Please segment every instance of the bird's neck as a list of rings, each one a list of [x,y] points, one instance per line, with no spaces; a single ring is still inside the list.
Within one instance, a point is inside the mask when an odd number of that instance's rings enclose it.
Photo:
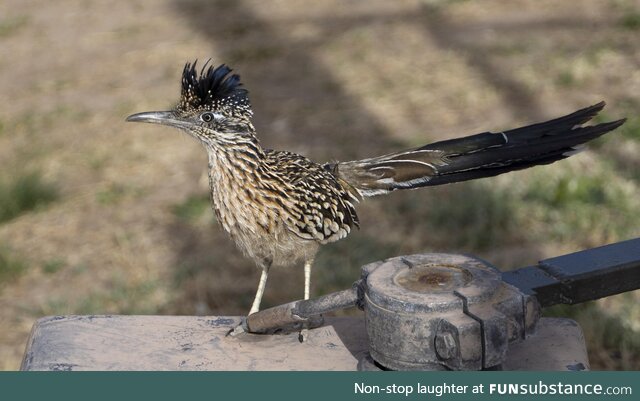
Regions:
[[[213,206],[218,221],[228,233],[232,233],[235,226],[249,226],[248,215],[244,212],[247,206],[247,199],[254,197],[257,183],[261,182],[267,168],[265,152],[255,138],[255,140],[239,141],[223,146],[206,146],[209,160],[209,181]]]
[[[259,175],[265,171],[266,165],[265,161],[266,159],[265,152],[256,137],[252,135],[236,140],[231,144],[230,143],[210,145],[206,145],[209,161],[209,170],[210,182],[212,191],[219,191],[220,187],[235,186],[245,186],[259,179]]]

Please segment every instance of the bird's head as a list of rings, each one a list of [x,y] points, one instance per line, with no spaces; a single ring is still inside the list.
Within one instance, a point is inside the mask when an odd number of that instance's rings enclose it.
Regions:
[[[129,116],[125,121],[153,123],[175,127],[185,131],[205,144],[215,147],[255,138],[253,126],[251,122],[252,112],[247,90],[241,87],[240,78],[237,74],[231,74],[231,69],[224,64],[217,67],[207,66],[208,61],[198,73],[196,62],[185,64],[182,76],[182,86],[180,100],[173,110],[165,111],[158,111],[138,113]]]

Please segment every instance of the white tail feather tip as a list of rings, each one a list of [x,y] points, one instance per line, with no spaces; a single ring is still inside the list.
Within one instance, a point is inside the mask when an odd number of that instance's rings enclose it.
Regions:
[[[585,150],[587,148],[583,145],[578,145],[573,147],[568,151],[563,153],[563,156],[569,157],[579,153]]]

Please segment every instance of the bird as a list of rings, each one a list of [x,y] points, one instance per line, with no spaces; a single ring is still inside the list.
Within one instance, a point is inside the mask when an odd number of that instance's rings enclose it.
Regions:
[[[185,132],[203,145],[208,155],[208,173],[212,207],[218,221],[244,255],[253,260],[261,272],[257,290],[248,315],[259,312],[270,268],[279,265],[302,264],[304,269],[304,300],[309,299],[311,271],[315,256],[321,246],[343,239],[360,225],[355,206],[367,198],[405,189],[415,189],[489,177],[538,165],[546,165],[581,152],[585,143],[621,126],[625,119],[591,125],[584,125],[604,109],[604,101],[555,119],[504,131],[488,132],[431,143],[418,147],[360,160],[317,163],[304,156],[292,152],[262,148],[252,121],[253,114],[248,91],[241,82],[240,76],[225,64],[214,66],[208,61],[198,70],[197,61],[186,63],[182,72],[180,97],[176,106],[167,111],[142,112],[128,116],[125,121],[159,124],[176,128]]]

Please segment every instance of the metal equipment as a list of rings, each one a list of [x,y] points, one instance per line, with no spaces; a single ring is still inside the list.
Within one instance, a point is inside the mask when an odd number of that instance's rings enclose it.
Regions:
[[[247,329],[251,332],[265,332],[310,318],[324,312],[355,305],[364,310],[371,358],[381,367],[394,370],[439,369],[472,370],[497,368],[505,361],[510,344],[522,342],[535,331],[540,315],[540,308],[562,303],[574,304],[640,288],[640,238],[544,260],[538,264],[503,273],[486,262],[469,256],[445,254],[425,254],[399,257],[363,266],[361,278],[352,289],[307,301],[298,301],[262,311],[247,317]]]

